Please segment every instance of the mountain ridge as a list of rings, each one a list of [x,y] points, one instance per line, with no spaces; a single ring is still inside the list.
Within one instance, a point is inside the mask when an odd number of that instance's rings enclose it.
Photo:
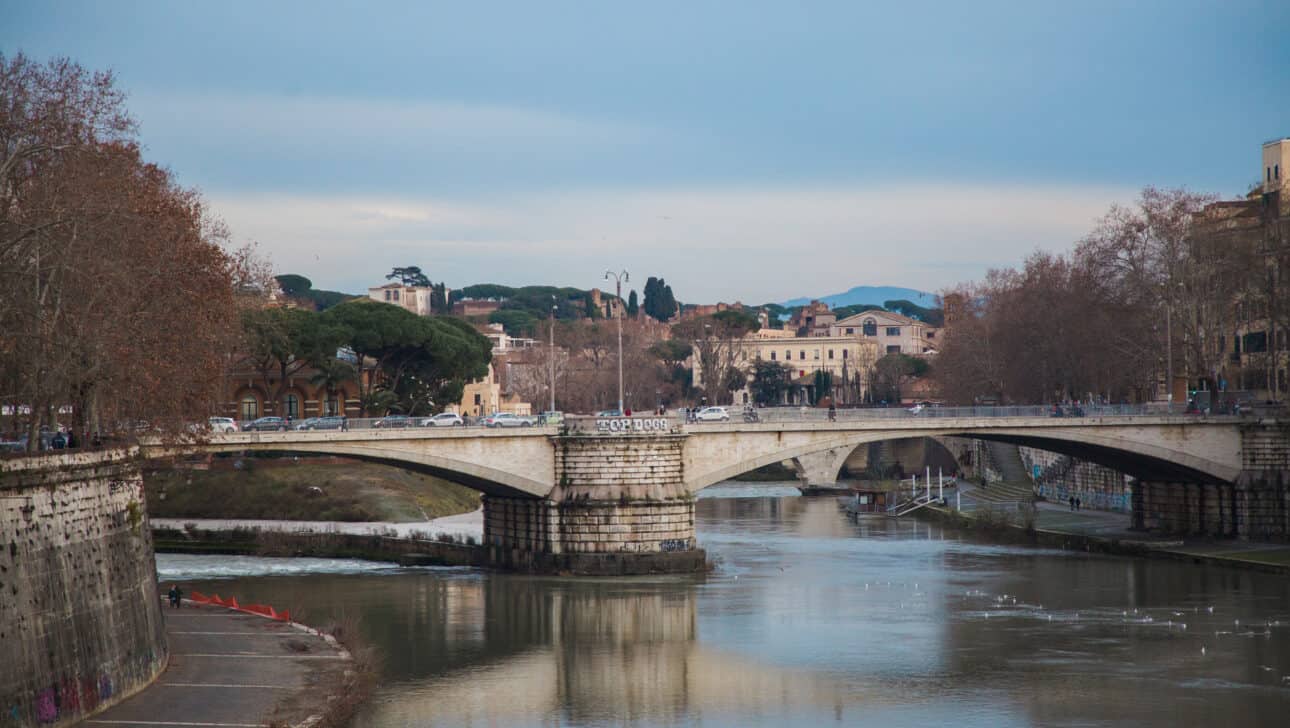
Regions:
[[[889,300],[906,300],[926,308],[938,308],[938,296],[909,288],[892,286],[862,286],[854,287],[844,292],[819,297],[791,299],[780,304],[786,307],[803,306],[816,299],[832,308],[858,304],[871,304],[880,305]]]

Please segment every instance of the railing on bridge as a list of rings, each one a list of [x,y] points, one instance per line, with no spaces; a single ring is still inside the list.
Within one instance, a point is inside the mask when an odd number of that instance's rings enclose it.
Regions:
[[[1079,419],[1098,417],[1121,417],[1183,415],[1206,416],[1195,412],[1189,413],[1185,404],[1148,403],[1064,406],[1041,405],[1023,406],[970,406],[958,407],[924,406],[864,407],[836,409],[832,417],[839,422],[853,421],[958,418],[1000,418],[1013,417]],[[829,410],[817,407],[759,407],[749,411],[741,405],[726,406],[731,422],[824,422],[830,419]],[[687,412],[679,409],[674,415],[686,420]]]

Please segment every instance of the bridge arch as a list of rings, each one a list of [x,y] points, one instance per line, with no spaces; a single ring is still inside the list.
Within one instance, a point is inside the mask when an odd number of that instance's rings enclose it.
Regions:
[[[244,433],[212,436],[208,442],[164,447],[155,445],[147,449],[149,458],[191,452],[222,453],[246,451],[313,454],[340,456],[430,474],[493,496],[516,498],[541,498],[547,496],[553,487],[554,450],[546,436],[472,432],[461,437],[454,433],[353,431],[327,434],[321,437],[316,433]]]
[[[738,432],[692,432],[693,442],[687,445],[686,486],[690,493],[762,466],[821,453],[831,453],[832,480],[851,451],[866,443],[919,437],[957,437],[1006,442],[1060,453],[1109,467],[1141,479],[1175,482],[1215,483],[1234,482],[1240,474],[1240,436],[1235,427],[1219,428],[1178,425],[1172,430],[1135,425],[994,427],[987,425],[937,428],[924,425],[858,429],[837,422],[791,430],[763,425],[740,428]],[[735,433],[743,442],[734,442]]]

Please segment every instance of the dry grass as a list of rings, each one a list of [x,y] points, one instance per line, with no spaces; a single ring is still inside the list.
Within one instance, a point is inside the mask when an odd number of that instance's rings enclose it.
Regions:
[[[279,467],[256,467],[256,458],[246,458],[242,469],[234,471],[161,470],[145,474],[149,515],[158,518],[229,518],[340,521],[374,521],[411,522],[471,511],[479,507],[479,494],[464,487],[430,476],[372,463],[325,464],[293,459]]]

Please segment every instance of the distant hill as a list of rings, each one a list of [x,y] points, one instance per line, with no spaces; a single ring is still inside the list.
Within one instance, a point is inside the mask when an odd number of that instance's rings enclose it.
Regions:
[[[906,300],[926,308],[933,308],[937,306],[936,296],[913,289],[900,287],[878,286],[856,286],[846,292],[813,298],[798,298],[783,302],[781,305],[787,308],[809,304],[811,300],[818,300],[829,305],[831,308],[858,304],[871,303],[879,304],[891,300]]]

